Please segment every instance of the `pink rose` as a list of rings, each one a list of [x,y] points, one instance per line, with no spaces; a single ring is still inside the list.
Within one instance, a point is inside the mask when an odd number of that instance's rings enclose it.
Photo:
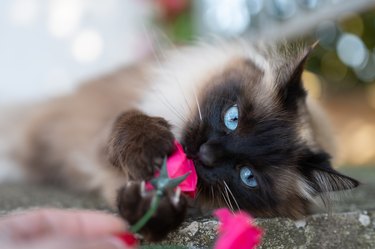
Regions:
[[[241,211],[234,213],[230,212],[227,208],[223,208],[215,211],[215,215],[219,220],[221,224],[218,229],[219,235],[214,248],[217,249],[249,249],[256,248],[260,244],[262,235],[262,230],[254,225],[252,217],[245,212]]]
[[[194,198],[196,194],[196,188],[198,179],[196,171],[194,165],[193,161],[187,158],[180,143],[176,139],[175,143],[176,149],[174,153],[167,158],[167,170],[169,178],[176,178],[185,175],[186,173],[190,173],[186,179],[181,183],[180,182],[179,187],[182,192],[186,194],[192,198]],[[146,186],[149,191],[154,187],[148,182]],[[156,172],[155,177],[157,177],[161,174],[158,172]]]
[[[169,178],[174,178],[182,176],[187,173],[190,172],[189,176],[179,185],[181,191],[193,198],[195,197],[196,192],[197,180],[198,180],[196,171],[194,166],[193,161],[187,158],[180,143],[176,140],[175,142],[176,148],[175,152],[170,156],[168,157],[167,162],[167,170]]]

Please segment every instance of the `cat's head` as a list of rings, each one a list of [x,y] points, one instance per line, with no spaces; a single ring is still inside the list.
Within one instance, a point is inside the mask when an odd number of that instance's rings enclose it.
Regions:
[[[253,46],[236,44],[220,48],[204,47],[199,50],[185,51],[188,59],[181,59],[170,62],[168,79],[166,84],[158,89],[163,95],[170,108],[165,108],[167,113],[169,109],[172,122],[178,129],[177,135],[184,146],[188,156],[194,160],[199,179],[198,185],[198,199],[211,206],[226,206],[244,209],[256,216],[266,217],[273,216],[285,216],[297,218],[308,213],[310,203],[317,197],[326,192],[345,190],[356,187],[358,182],[335,171],[331,166],[329,154],[323,149],[324,145],[317,141],[319,122],[307,103],[307,93],[303,87],[301,77],[305,61],[311,48],[280,46]],[[176,56],[184,58],[184,54]]]
[[[225,205],[248,210],[255,216],[287,216],[297,218],[307,213],[312,199],[325,192],[349,189],[357,186],[358,182],[335,171],[331,166],[330,157],[315,140],[313,131],[310,123],[312,118],[306,103],[307,94],[303,86],[301,78],[304,63],[310,50],[295,48],[299,53],[293,53],[285,48],[274,48],[272,53],[267,52],[263,55],[267,62],[267,66],[247,58],[237,58],[220,71],[207,78],[206,84],[200,89],[198,97],[199,108],[185,125],[182,141],[189,156],[194,159],[199,178],[199,189],[201,198],[207,203],[220,206]]]

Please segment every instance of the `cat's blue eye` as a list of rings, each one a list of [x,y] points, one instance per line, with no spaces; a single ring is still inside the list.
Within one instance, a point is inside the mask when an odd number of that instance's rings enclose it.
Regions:
[[[240,177],[242,182],[247,186],[253,188],[257,187],[258,185],[257,181],[251,169],[247,167],[242,167],[240,170]]]
[[[239,114],[237,105],[233,105],[228,109],[224,115],[224,123],[227,128],[232,131],[233,131],[237,128],[238,124],[238,122]]]

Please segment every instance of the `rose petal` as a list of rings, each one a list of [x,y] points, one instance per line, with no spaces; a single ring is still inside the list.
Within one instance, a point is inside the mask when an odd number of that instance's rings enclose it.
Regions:
[[[215,249],[248,249],[255,248],[261,241],[262,234],[262,230],[254,225],[253,226],[253,221],[251,216],[244,212],[240,211],[235,213],[232,213],[226,208],[216,210],[214,214],[218,218],[220,222],[219,231],[219,237],[215,244]]]
[[[219,228],[219,232],[226,230],[226,227],[230,220],[231,216],[231,212],[226,208],[220,208],[222,209],[217,209],[214,213],[215,216],[219,219],[220,223]]]
[[[196,187],[198,179],[197,176],[193,161],[187,158],[185,154],[181,145],[176,140],[175,142],[176,150],[172,155],[168,157],[167,162],[167,170],[169,178],[174,178],[182,176],[189,172],[189,176],[178,186],[182,189],[180,190],[194,199],[196,192]]]

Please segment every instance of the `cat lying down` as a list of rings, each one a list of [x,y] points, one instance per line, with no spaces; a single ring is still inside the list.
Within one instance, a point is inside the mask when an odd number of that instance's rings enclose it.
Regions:
[[[194,205],[209,208],[223,206],[247,210],[255,217],[269,217],[280,216],[298,218],[308,214],[317,197],[324,196],[328,192],[346,190],[357,186],[358,182],[334,170],[331,165],[332,140],[324,115],[319,108],[309,97],[302,84],[301,77],[303,66],[311,48],[284,45],[249,44],[242,41],[233,41],[225,43],[208,45],[198,45],[168,52],[163,60],[149,61],[123,69],[86,84],[71,95],[52,100],[33,108],[17,129],[19,139],[13,153],[26,179],[45,182],[59,183],[79,191],[97,191],[113,207],[119,206],[120,212],[136,211],[139,185],[142,180],[148,180],[154,175],[156,162],[173,152],[175,138],[182,144],[186,153],[194,162],[198,176],[198,194]],[[167,204],[165,212],[175,227],[182,222],[184,209],[179,207],[188,201],[182,196],[178,205]],[[135,182],[130,189],[125,187],[129,181]],[[155,223],[150,233],[161,228]],[[162,239],[163,234],[149,239]]]

